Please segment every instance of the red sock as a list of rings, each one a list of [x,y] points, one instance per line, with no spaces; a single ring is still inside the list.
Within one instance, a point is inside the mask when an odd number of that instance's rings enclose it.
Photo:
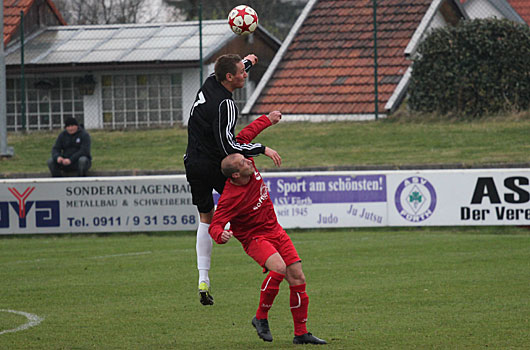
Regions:
[[[300,284],[302,285],[290,286],[290,306],[294,324],[294,332],[296,336],[302,335],[307,333],[306,322],[307,322],[308,308],[309,298],[305,290],[306,288],[306,284]]]
[[[261,289],[260,299],[259,306],[256,313],[256,318],[261,319],[268,319],[268,312],[272,306],[274,300],[279,291],[279,286],[283,279],[284,279],[285,275],[272,271],[271,270],[265,279],[262,284]]]

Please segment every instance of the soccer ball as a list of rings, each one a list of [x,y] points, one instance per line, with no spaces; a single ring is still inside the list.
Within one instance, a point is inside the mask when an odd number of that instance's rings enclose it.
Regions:
[[[258,16],[255,10],[250,7],[246,5],[239,5],[231,10],[228,16],[228,22],[231,29],[235,34],[240,35],[245,35],[253,33],[256,29],[258,25]]]

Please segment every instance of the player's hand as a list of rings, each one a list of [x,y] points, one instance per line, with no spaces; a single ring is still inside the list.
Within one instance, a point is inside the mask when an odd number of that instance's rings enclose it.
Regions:
[[[280,111],[272,111],[268,116],[268,117],[272,124],[273,125],[277,124],[281,119],[282,117],[282,115]]]
[[[64,166],[65,165],[67,166],[71,164],[71,160],[67,158],[64,158],[62,162]]]
[[[274,164],[278,167],[282,166],[281,165],[281,158],[279,154],[274,150],[268,147],[265,147],[265,151],[264,154],[273,160]]]
[[[258,61],[258,57],[254,54],[250,54],[246,56],[243,58],[248,60],[252,63],[253,67]]]
[[[226,243],[233,235],[233,231],[229,230],[224,230],[222,233],[221,237],[221,241],[224,243]]]
[[[57,158],[57,163],[59,164],[63,164],[64,158],[60,156]]]

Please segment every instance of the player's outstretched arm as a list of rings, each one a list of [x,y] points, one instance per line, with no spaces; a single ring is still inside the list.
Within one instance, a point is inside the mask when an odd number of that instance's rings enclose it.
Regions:
[[[268,147],[265,147],[265,151],[264,154],[273,160],[274,164],[278,167],[282,166],[281,165],[281,158],[279,154],[274,150]]]
[[[260,133],[265,129],[272,125],[270,120],[266,115],[262,115],[244,128],[240,131],[236,137],[237,142],[244,144],[250,143]]]
[[[258,143],[250,143],[251,139],[247,141],[241,141],[234,137],[234,126],[237,120],[237,108],[234,101],[231,99],[226,99],[221,102],[218,115],[212,119],[211,125],[214,132],[214,136],[219,150],[226,155],[234,153],[240,153],[247,157],[252,157],[263,153],[264,146]],[[270,121],[265,117],[264,118],[270,126]]]

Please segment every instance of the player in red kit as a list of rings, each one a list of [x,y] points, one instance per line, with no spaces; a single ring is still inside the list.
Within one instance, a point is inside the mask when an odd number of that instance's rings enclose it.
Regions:
[[[258,309],[252,323],[261,339],[269,342],[273,340],[268,323],[268,312],[271,307],[278,292],[280,284],[285,277],[290,287],[290,304],[294,325],[294,335],[293,344],[327,344],[324,340],[317,338],[307,331],[306,325],[309,299],[306,292],[306,281],[302,269],[301,260],[291,240],[277,220],[274,209],[267,187],[255,166],[253,159],[248,159],[239,153],[233,153],[224,158],[221,164],[221,170],[228,179],[209,228],[210,235],[219,244],[225,244],[233,235],[240,241],[246,253],[269,273],[262,284]],[[267,117],[262,116],[242,130],[237,137],[239,143],[248,143],[265,128],[272,124]],[[230,221],[230,229],[225,231],[225,226]]]

